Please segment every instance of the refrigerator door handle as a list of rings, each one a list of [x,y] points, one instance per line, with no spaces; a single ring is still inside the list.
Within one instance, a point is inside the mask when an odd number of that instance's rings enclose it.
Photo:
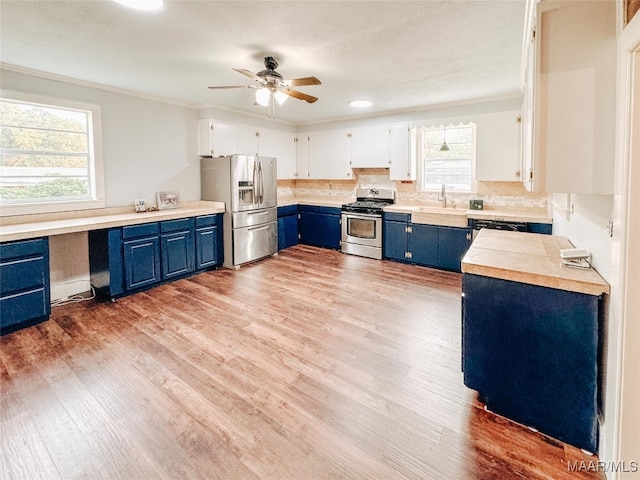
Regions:
[[[264,176],[262,166],[262,162],[259,162],[259,187],[260,191],[259,196],[259,202],[262,204],[264,201]]]
[[[252,179],[253,191],[253,195],[254,203],[258,204],[259,202],[259,187],[257,181],[257,162],[254,162],[253,166]]]

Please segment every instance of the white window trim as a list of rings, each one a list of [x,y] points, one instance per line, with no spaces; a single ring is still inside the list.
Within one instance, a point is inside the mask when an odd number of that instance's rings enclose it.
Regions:
[[[23,203],[12,205],[4,205],[0,207],[0,217],[31,214],[63,212],[78,210],[106,208],[106,197],[104,177],[103,147],[102,140],[101,108],[99,105],[40,95],[6,90],[0,90],[0,97],[8,99],[74,109],[91,111],[92,127],[92,136],[88,145],[93,151],[93,169],[91,176],[93,182],[94,199],[88,200],[79,200]]]
[[[416,135],[416,149],[418,161],[418,179],[420,191],[427,193],[440,193],[441,189],[430,189],[424,187],[424,169],[423,146],[423,130],[430,129],[444,128],[445,124],[443,123],[438,125],[434,124],[424,125],[418,128],[418,135]],[[445,127],[468,126],[473,125],[472,134],[472,140],[474,147],[471,162],[471,174],[470,189],[467,191],[458,190],[447,193],[472,194],[477,194],[477,177],[476,172],[477,150],[477,124],[471,120],[466,122],[448,123]]]

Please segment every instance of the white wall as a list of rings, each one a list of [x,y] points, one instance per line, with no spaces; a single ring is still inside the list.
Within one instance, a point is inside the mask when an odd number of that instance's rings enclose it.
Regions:
[[[91,103],[101,105],[102,132],[106,201],[108,207],[133,205],[134,198],[146,198],[149,204],[155,204],[155,195],[157,191],[174,190],[179,192],[181,200],[200,200],[200,166],[197,152],[197,109],[156,101],[82,85],[10,71],[2,70],[0,78],[2,89],[10,90]],[[59,235],[50,239],[51,300],[88,291],[89,285],[88,243],[86,234]]]
[[[1,88],[17,91],[97,104],[101,106],[103,151],[105,178],[106,201],[108,207],[132,205],[135,198],[146,198],[148,203],[155,203],[155,192],[166,190],[178,190],[182,200],[200,200],[199,159],[196,153],[197,121],[197,109],[155,101],[96,88],[9,71],[1,70]]]
[[[553,211],[553,234],[567,237],[576,248],[583,248],[589,250],[592,255],[592,265],[605,280],[611,284],[612,276],[612,240],[609,236],[607,224],[613,213],[614,199],[613,195],[580,195],[572,194],[570,212],[568,221],[561,213]]]

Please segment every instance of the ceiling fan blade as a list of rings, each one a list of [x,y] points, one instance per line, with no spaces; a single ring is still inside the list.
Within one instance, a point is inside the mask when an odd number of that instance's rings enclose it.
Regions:
[[[313,76],[309,77],[306,77],[288,80],[284,82],[286,85],[294,87],[296,86],[319,85],[321,84],[320,80]]]
[[[264,79],[263,79],[257,75],[247,70],[243,69],[239,69],[233,68],[233,70],[246,76],[254,80],[263,84],[265,83]]]
[[[298,91],[286,89],[282,89],[281,91],[286,94],[292,97],[302,100],[306,101],[308,103],[312,103],[317,102],[318,98]]]
[[[252,85],[234,85],[232,86],[210,86],[207,88],[212,89],[225,89],[244,88],[257,88],[256,86]]]

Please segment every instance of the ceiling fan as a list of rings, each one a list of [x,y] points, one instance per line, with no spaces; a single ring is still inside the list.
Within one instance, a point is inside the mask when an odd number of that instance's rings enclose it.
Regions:
[[[259,105],[266,106],[270,106],[274,97],[278,104],[282,105],[288,96],[311,103],[317,102],[318,98],[293,89],[292,91],[291,87],[305,86],[310,85],[321,85],[320,80],[313,76],[288,80],[284,80],[281,74],[277,72],[278,63],[272,56],[266,56],[264,60],[265,69],[255,74],[247,70],[234,68],[234,70],[256,81],[258,84],[248,85],[216,86],[207,87],[211,89],[247,88],[256,89],[256,101]]]

